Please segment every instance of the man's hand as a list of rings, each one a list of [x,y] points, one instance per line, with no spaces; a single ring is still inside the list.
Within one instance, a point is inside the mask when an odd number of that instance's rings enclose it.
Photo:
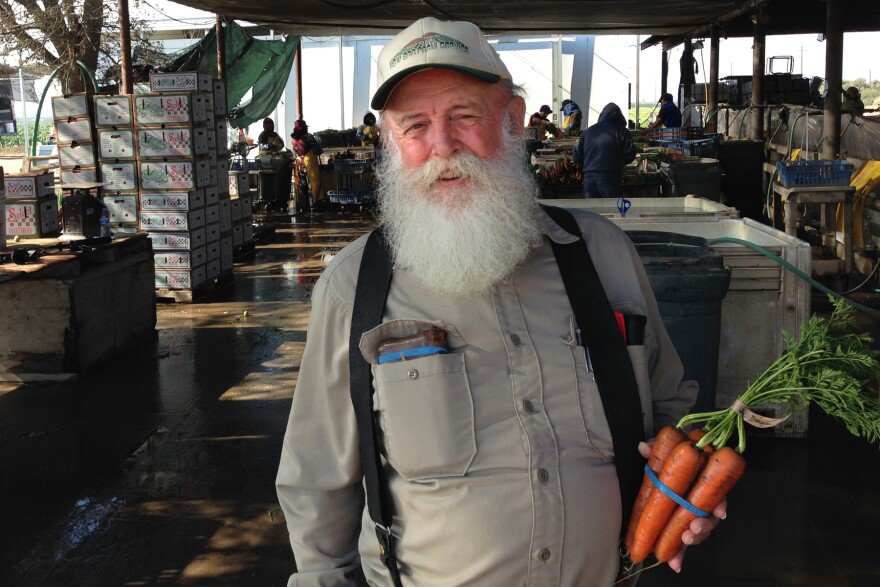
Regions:
[[[667,563],[674,572],[679,573],[682,568],[684,555],[688,546],[699,544],[708,538],[711,533],[721,520],[726,519],[727,509],[727,501],[725,498],[712,512],[710,516],[706,518],[697,518],[692,521],[689,527],[682,535],[682,540],[683,544],[676,554]],[[650,458],[651,446],[648,442],[640,442],[638,448],[639,452],[646,459]]]

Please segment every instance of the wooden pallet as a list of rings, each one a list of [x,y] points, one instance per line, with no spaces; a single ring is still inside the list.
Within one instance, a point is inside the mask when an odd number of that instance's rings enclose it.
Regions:
[[[194,303],[200,301],[206,295],[223,287],[232,282],[233,278],[233,270],[228,270],[217,277],[204,283],[193,289],[182,289],[156,288],[156,302],[179,303]]]

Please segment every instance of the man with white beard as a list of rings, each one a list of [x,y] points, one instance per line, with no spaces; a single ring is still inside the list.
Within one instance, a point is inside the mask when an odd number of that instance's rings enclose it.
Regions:
[[[606,341],[585,346],[552,247],[580,241],[537,206],[537,186],[526,170],[522,126],[526,106],[503,63],[475,25],[424,18],[398,34],[380,53],[378,89],[370,105],[381,112],[380,126],[387,155],[377,170],[377,197],[392,267],[380,322],[349,345],[350,330],[365,310],[356,292],[367,235],[343,249],[327,267],[313,290],[311,319],[281,457],[276,485],[297,565],[288,586],[350,585],[611,586],[620,572],[619,540],[623,510],[615,460],[619,460],[597,385],[590,353]],[[695,383],[682,381],[682,366],[661,321],[646,275],[630,240],[613,223],[585,211],[572,211],[612,308],[624,314],[647,317],[643,338],[628,345],[639,436],[650,439],[662,426],[676,423],[696,398]],[[371,520],[372,499],[360,458],[374,440],[380,454],[381,493],[392,518],[387,527]],[[357,378],[350,359],[367,361],[375,393],[366,405],[376,429],[374,439],[364,439],[352,400]],[[726,510],[723,503],[709,518],[697,520],[683,536],[686,545],[702,542]],[[442,333],[433,343],[414,348],[403,345],[425,333]],[[631,449],[647,456],[648,444],[635,441]],[[681,568],[683,549],[669,564],[675,571]]]

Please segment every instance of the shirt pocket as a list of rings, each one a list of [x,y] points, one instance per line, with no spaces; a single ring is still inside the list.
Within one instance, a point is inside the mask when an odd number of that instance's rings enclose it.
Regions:
[[[568,346],[571,353],[577,382],[577,390],[578,402],[583,420],[587,442],[600,456],[604,462],[613,462],[614,454],[611,434],[598,387],[588,366],[588,356],[585,347],[572,342]]]
[[[406,480],[413,481],[441,477],[461,476],[466,474],[476,455],[474,404],[467,374],[463,340],[454,327],[439,322],[417,321],[396,321],[381,325],[365,335],[362,341],[378,341],[389,337],[415,333],[433,325],[446,329],[449,352],[379,365],[374,358],[375,354],[364,349],[375,347],[362,344],[361,349],[371,362],[375,389],[373,407],[377,412],[388,462]],[[401,330],[402,324],[406,324],[407,330]]]

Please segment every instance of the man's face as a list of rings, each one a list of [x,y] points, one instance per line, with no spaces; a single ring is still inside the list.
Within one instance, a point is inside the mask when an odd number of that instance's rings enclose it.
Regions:
[[[274,129],[274,125],[273,121],[269,120],[267,120],[263,122],[263,126],[264,130],[269,131],[273,131]]]
[[[304,155],[306,151],[305,147],[306,145],[304,139],[300,139],[292,138],[292,147],[295,153],[300,156]]]
[[[525,101],[518,97],[510,98],[500,85],[483,82],[469,75],[444,69],[428,69],[409,76],[397,86],[387,102],[384,114],[385,126],[399,149],[404,168],[416,168],[433,159],[446,160],[460,154],[468,154],[484,160],[493,160],[502,150],[503,127],[511,111],[515,120],[522,120],[525,113]],[[433,184],[432,190],[438,195],[468,187],[468,180],[450,171],[442,174]]]

